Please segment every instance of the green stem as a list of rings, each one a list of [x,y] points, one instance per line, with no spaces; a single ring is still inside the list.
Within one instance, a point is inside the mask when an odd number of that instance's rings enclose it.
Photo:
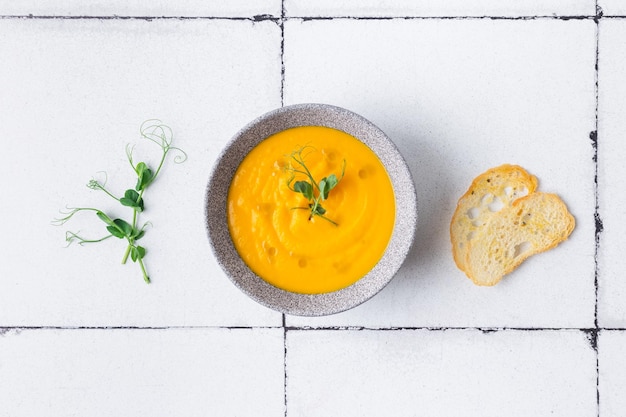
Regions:
[[[159,173],[163,165],[166,158],[168,152],[170,148],[168,147],[163,149],[163,151],[164,151],[157,169],[152,177],[148,183],[146,183],[144,189],[148,187],[155,180]]]
[[[317,209],[319,205],[319,195],[318,197],[314,199],[313,205],[311,208],[311,215],[316,214],[317,214]]]
[[[91,179],[87,185],[88,188],[95,190],[100,190],[104,192],[108,195],[115,200],[119,202],[120,200],[119,198],[114,195],[105,188],[105,184],[102,184],[98,181],[94,179]],[[106,184],[106,180],[105,178],[105,182]]]
[[[308,176],[312,183],[318,190],[319,192],[319,187],[317,183],[314,179],[312,175],[301,156],[300,154],[300,160],[299,160],[294,157],[291,157],[303,167],[306,172],[305,173],[306,176]]]
[[[140,258],[139,257],[138,262],[141,268],[143,275],[144,281],[149,284],[150,283],[150,279],[148,275],[144,264],[142,258]]]
[[[324,215],[317,212],[317,208],[319,204],[319,196],[315,199],[314,200],[314,204],[311,208],[311,217],[309,217],[309,220],[314,215],[318,216],[328,221],[334,225],[338,227],[338,223],[337,223]]]
[[[108,190],[103,187],[99,187],[99,189],[100,189],[106,193],[108,195],[114,199],[119,202],[120,200],[120,199],[116,197],[108,191]]]
[[[329,218],[321,214],[316,214],[320,217],[328,221],[333,224],[333,225],[338,226],[338,223],[337,223]]]
[[[129,244],[123,257],[122,264],[125,264],[132,249],[135,243],[133,239],[128,239]],[[138,262],[141,268],[143,275],[145,283],[150,283],[150,280],[148,276],[143,262],[139,257]],[[132,229],[135,230],[136,228],[138,214],[137,210],[133,209]],[[137,204],[142,199],[145,189],[148,185],[147,183],[144,188],[140,191],[136,201]],[[163,161],[162,158],[161,165]]]
[[[128,245],[123,257],[121,264],[126,264],[128,257],[129,257],[132,246],[132,245],[129,240],[129,245]]]

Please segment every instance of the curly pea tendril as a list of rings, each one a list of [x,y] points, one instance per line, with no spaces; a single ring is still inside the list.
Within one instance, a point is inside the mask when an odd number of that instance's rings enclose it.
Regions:
[[[174,163],[182,163],[187,159],[187,155],[182,149],[172,146],[173,132],[168,126],[161,124],[160,120],[152,119],[144,122],[140,128],[141,137],[152,142],[161,148],[162,154],[156,169],[152,170],[146,162],[135,163],[133,159],[133,146],[127,145],[126,150],[127,158],[137,177],[137,181],[134,189],[127,189],[121,197],[116,196],[106,188],[106,174],[103,182],[92,178],[86,186],[93,190],[101,191],[122,205],[132,209],[132,218],[130,222],[120,218],[113,219],[102,210],[90,207],[69,207],[60,213],[64,216],[53,221],[53,225],[63,225],[77,214],[81,212],[93,212],[101,221],[105,223],[108,234],[100,238],[85,238],[77,232],[66,231],[66,240],[68,246],[75,242],[81,245],[101,242],[112,237],[126,240],[127,246],[122,259],[122,264],[125,264],[130,256],[131,260],[139,264],[145,282],[150,284],[150,279],[145,267],[144,260],[147,250],[136,242],[145,235],[146,228],[151,224],[145,221],[140,228],[138,224],[138,216],[144,209],[144,194],[146,190],[155,180],[160,173],[169,152],[174,151],[178,153],[173,159]]]

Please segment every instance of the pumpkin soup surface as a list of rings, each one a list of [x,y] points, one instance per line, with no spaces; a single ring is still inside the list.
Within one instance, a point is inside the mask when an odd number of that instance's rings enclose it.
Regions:
[[[305,126],[288,129],[270,136],[261,142],[245,157],[235,174],[230,186],[227,205],[229,230],[237,251],[253,272],[274,286],[292,292],[310,294],[332,292],[351,285],[371,270],[381,258],[391,237],[395,219],[395,200],[391,181],[382,163],[369,147],[347,133],[327,127]],[[311,216],[307,198],[291,189],[288,185],[294,174],[289,168],[302,168],[293,163],[290,154],[305,147],[302,156],[316,183],[334,173],[341,180],[322,203],[326,217],[336,224],[318,216]],[[296,172],[295,180],[307,180],[306,176]],[[341,177],[345,159],[345,174]]]

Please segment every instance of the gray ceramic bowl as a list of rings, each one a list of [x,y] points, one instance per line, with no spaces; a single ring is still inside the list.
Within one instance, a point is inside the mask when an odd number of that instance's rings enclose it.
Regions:
[[[270,112],[253,121],[236,134],[217,159],[207,187],[205,215],[209,240],[217,261],[234,284],[247,295],[261,304],[286,314],[308,316],[318,316],[332,314],[355,307],[375,295],[392,279],[403,263],[413,242],[417,220],[417,201],[415,189],[410,173],[404,160],[393,143],[381,130],[359,115],[338,107],[321,104],[301,104],[281,108]],[[391,240],[382,258],[372,270],[355,283],[350,286],[334,292],[313,295],[288,292],[271,285],[252,272],[240,257],[232,242],[227,223],[227,196],[231,181],[241,161],[257,144],[274,133],[298,126],[324,126],[341,130],[359,139],[375,152],[386,168],[391,180],[396,200],[396,218]]]

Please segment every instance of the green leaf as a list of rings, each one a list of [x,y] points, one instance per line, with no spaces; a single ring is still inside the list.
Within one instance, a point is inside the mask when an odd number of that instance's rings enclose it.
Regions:
[[[106,230],[107,229],[114,237],[120,238],[120,239],[125,237],[124,233],[118,228],[116,226],[112,225],[113,226],[107,226]]]
[[[132,189],[129,189],[125,191],[124,198],[125,198],[136,201],[139,199],[139,193],[136,191]]]
[[[123,232],[125,236],[130,236],[133,232],[133,228],[129,223],[122,219],[117,219],[113,220],[113,223]]]
[[[131,200],[124,197],[120,199],[120,203],[125,206],[134,208],[135,210],[140,212],[143,211],[144,207],[143,199],[140,199],[139,202],[132,200]]]
[[[135,229],[134,233],[133,231],[133,236],[134,240],[138,240],[142,238],[145,234],[145,231],[143,230]]]
[[[303,194],[307,199],[312,200],[313,198],[313,188],[311,184],[305,181],[297,181],[294,185],[294,189],[295,191]]]
[[[145,189],[149,183],[153,180],[154,176],[152,172],[145,163],[141,162],[136,166],[136,171],[138,176],[138,180],[135,189],[138,191]]]
[[[328,186],[328,191],[332,190],[337,185],[339,181],[336,176],[335,174],[331,174],[327,179],[326,182]]]
[[[141,176],[144,171],[148,168],[146,163],[143,162],[139,162],[135,168],[136,171],[138,176]]]
[[[326,178],[326,177],[322,179],[319,183],[320,193],[322,197],[322,200],[326,200],[331,190],[337,185],[339,181],[337,178],[335,174],[331,174],[330,176]]]
[[[129,199],[125,197],[121,197],[123,198],[120,198],[120,203],[125,206],[130,207],[137,207],[139,206],[137,202],[135,200]]]
[[[140,259],[143,259],[146,253],[146,249],[140,246],[132,246],[130,252],[131,258],[133,262],[135,262]]]
[[[143,211],[144,205],[143,200],[138,192],[131,189],[127,189],[124,196],[119,200],[121,204],[125,206],[134,208],[138,211]]]
[[[323,201],[327,198],[329,191],[326,176],[319,181],[318,185],[322,199]]]

